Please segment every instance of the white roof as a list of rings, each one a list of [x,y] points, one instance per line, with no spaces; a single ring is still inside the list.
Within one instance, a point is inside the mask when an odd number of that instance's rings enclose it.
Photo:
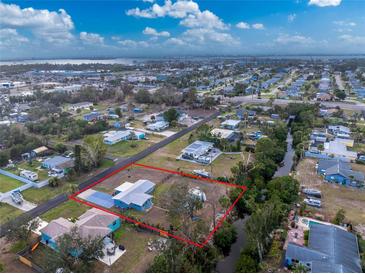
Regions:
[[[110,142],[116,141],[129,136],[132,133],[128,130],[124,131],[117,131],[104,138],[104,141],[112,141]]]
[[[123,192],[128,190],[128,189],[134,185],[135,184],[128,182],[126,182],[124,183],[116,188],[115,187],[115,191]]]
[[[224,129],[220,129],[216,128],[211,131],[211,134],[217,137],[225,139],[230,137],[233,133],[234,135],[234,131],[232,130]]]
[[[234,120],[231,119],[227,120],[223,122],[222,121],[222,125],[225,125],[236,126],[242,121],[238,120]]]
[[[341,156],[352,158],[357,158],[357,153],[352,151],[348,151],[346,145],[340,142],[336,141],[332,141],[324,143],[324,151],[328,154],[332,154],[336,155]]]

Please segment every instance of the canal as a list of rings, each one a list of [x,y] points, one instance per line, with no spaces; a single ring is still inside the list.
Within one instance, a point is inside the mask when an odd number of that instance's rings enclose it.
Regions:
[[[282,166],[278,168],[274,175],[274,178],[282,176],[286,176],[289,175],[293,165],[293,159],[295,152],[295,151],[292,146],[293,140],[290,130],[289,129],[286,141],[287,143],[287,150],[284,157],[283,164]]]
[[[217,272],[224,273],[234,273],[235,271],[235,267],[238,260],[239,259],[241,250],[245,247],[247,241],[246,240],[246,234],[244,228],[244,226],[248,218],[248,217],[243,218],[245,219],[239,219],[232,224],[236,227],[237,235],[237,239],[235,243],[231,246],[231,250],[229,255],[218,262],[216,269]]]

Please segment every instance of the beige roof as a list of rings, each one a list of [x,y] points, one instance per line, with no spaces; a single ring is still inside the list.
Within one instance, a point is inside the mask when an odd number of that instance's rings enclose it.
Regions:
[[[76,223],[73,223],[63,218],[59,218],[52,221],[44,228],[40,231],[46,234],[51,237],[55,240],[64,234],[69,232],[73,226],[78,226],[81,237],[85,238],[89,237],[93,238],[100,237],[104,237],[108,235],[112,230],[107,226],[109,225],[118,219],[118,217],[114,215],[95,208],[92,208],[81,215]]]
[[[34,152],[38,154],[44,152],[48,150],[49,149],[45,146],[40,146],[42,147],[39,147],[35,149],[33,149]]]
[[[56,219],[51,221],[48,225],[40,230],[41,232],[46,234],[55,240],[59,237],[66,233],[70,232],[71,229],[74,225],[75,224],[71,222],[66,219],[61,217],[61,218]]]

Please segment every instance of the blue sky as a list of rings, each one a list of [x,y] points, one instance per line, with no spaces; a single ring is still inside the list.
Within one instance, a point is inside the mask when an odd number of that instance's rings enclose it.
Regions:
[[[11,1],[5,0],[0,5],[0,59],[87,57],[132,57],[194,55],[299,54],[365,54],[365,1],[353,0],[258,0],[254,1],[246,0],[137,0],[131,1],[115,0],[103,1],[71,0]]]

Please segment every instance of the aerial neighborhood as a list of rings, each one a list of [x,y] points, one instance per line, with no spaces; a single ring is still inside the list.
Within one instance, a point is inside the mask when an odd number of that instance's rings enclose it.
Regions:
[[[356,61],[283,59],[279,61],[268,58],[237,58],[218,60],[206,59],[185,61],[141,61],[128,64],[59,64],[1,65],[0,122],[0,221],[2,250],[1,261],[6,271],[75,272],[339,272],[363,272],[365,256],[365,101],[360,87],[365,85],[365,65],[362,59]],[[187,265],[173,266],[174,260],[186,260]],[[235,263],[226,264],[231,255],[236,257]]]

